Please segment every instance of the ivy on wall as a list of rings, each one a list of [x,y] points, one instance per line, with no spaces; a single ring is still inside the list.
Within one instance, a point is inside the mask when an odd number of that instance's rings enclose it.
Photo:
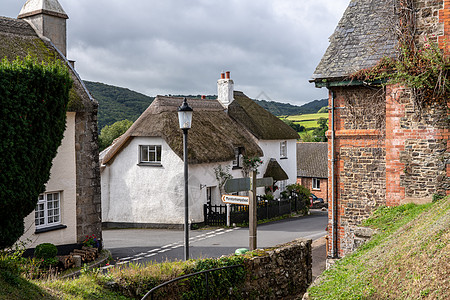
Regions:
[[[29,56],[24,59],[17,59],[11,62],[5,59],[0,62],[0,249],[11,246],[24,232],[24,218],[34,210],[40,193],[44,192],[46,183],[49,179],[53,159],[56,155],[64,134],[66,117],[66,110],[72,81],[66,67],[61,62],[40,63]]]

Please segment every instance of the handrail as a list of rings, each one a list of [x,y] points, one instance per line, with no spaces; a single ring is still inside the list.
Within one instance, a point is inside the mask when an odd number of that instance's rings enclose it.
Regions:
[[[153,300],[153,292],[171,283],[190,277],[205,273],[213,272],[214,271],[226,269],[230,268],[245,267],[242,265],[231,265],[233,266],[228,266],[217,268],[202,271],[194,273],[181,276],[171,280],[163,283],[153,288],[145,294],[143,298],[141,298],[141,300],[145,300],[150,294],[151,296],[150,300]],[[207,286],[206,284],[207,292],[207,296],[208,294],[208,279],[207,282]],[[206,279],[208,278],[206,274]]]

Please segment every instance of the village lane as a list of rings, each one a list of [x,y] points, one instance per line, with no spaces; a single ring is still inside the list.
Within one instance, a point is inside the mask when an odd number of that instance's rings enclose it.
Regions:
[[[131,262],[140,263],[151,261],[161,262],[165,261],[182,260],[184,248],[184,232],[180,230],[156,229],[116,229],[118,230],[103,230],[104,247],[110,251],[114,260],[113,264],[122,264]],[[312,210],[310,216],[296,217],[259,225],[257,238],[258,248],[272,247],[299,238],[305,238],[315,240],[326,235],[327,217],[327,211]],[[218,257],[234,253],[237,248],[248,248],[249,240],[248,228],[223,228],[190,230],[190,258]]]

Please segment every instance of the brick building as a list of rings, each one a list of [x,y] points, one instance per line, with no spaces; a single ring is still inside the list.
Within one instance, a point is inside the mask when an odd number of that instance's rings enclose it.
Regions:
[[[320,198],[323,198],[325,202],[328,202],[328,144],[323,142],[317,143],[309,143],[297,142],[297,183],[302,185],[309,189],[313,194]]]
[[[326,87],[329,91],[329,161],[329,240],[328,255],[334,258],[342,257],[355,249],[355,228],[379,206],[384,205],[392,206],[410,202],[417,203],[430,202],[435,194],[449,194],[449,122],[447,108],[439,105],[426,106],[421,110],[417,109],[413,90],[399,85],[382,85],[380,81],[361,81],[348,79],[355,72],[373,67],[384,57],[397,58],[399,41],[398,30],[405,4],[414,6],[414,21],[409,25],[416,30],[413,39],[418,46],[434,41],[448,53],[450,10],[450,0],[381,0],[377,1],[363,0],[352,0],[330,39],[330,45],[314,73],[312,82],[318,87]]]

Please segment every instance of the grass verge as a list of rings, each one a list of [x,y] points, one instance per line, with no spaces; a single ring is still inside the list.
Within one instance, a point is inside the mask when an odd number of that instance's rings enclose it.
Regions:
[[[308,292],[311,299],[450,299],[450,197],[432,204],[420,205],[409,204],[391,208],[383,207],[378,209],[371,218],[365,221],[363,225],[377,229],[379,233],[354,253],[343,258],[332,268],[322,274],[319,283],[311,287]]]

